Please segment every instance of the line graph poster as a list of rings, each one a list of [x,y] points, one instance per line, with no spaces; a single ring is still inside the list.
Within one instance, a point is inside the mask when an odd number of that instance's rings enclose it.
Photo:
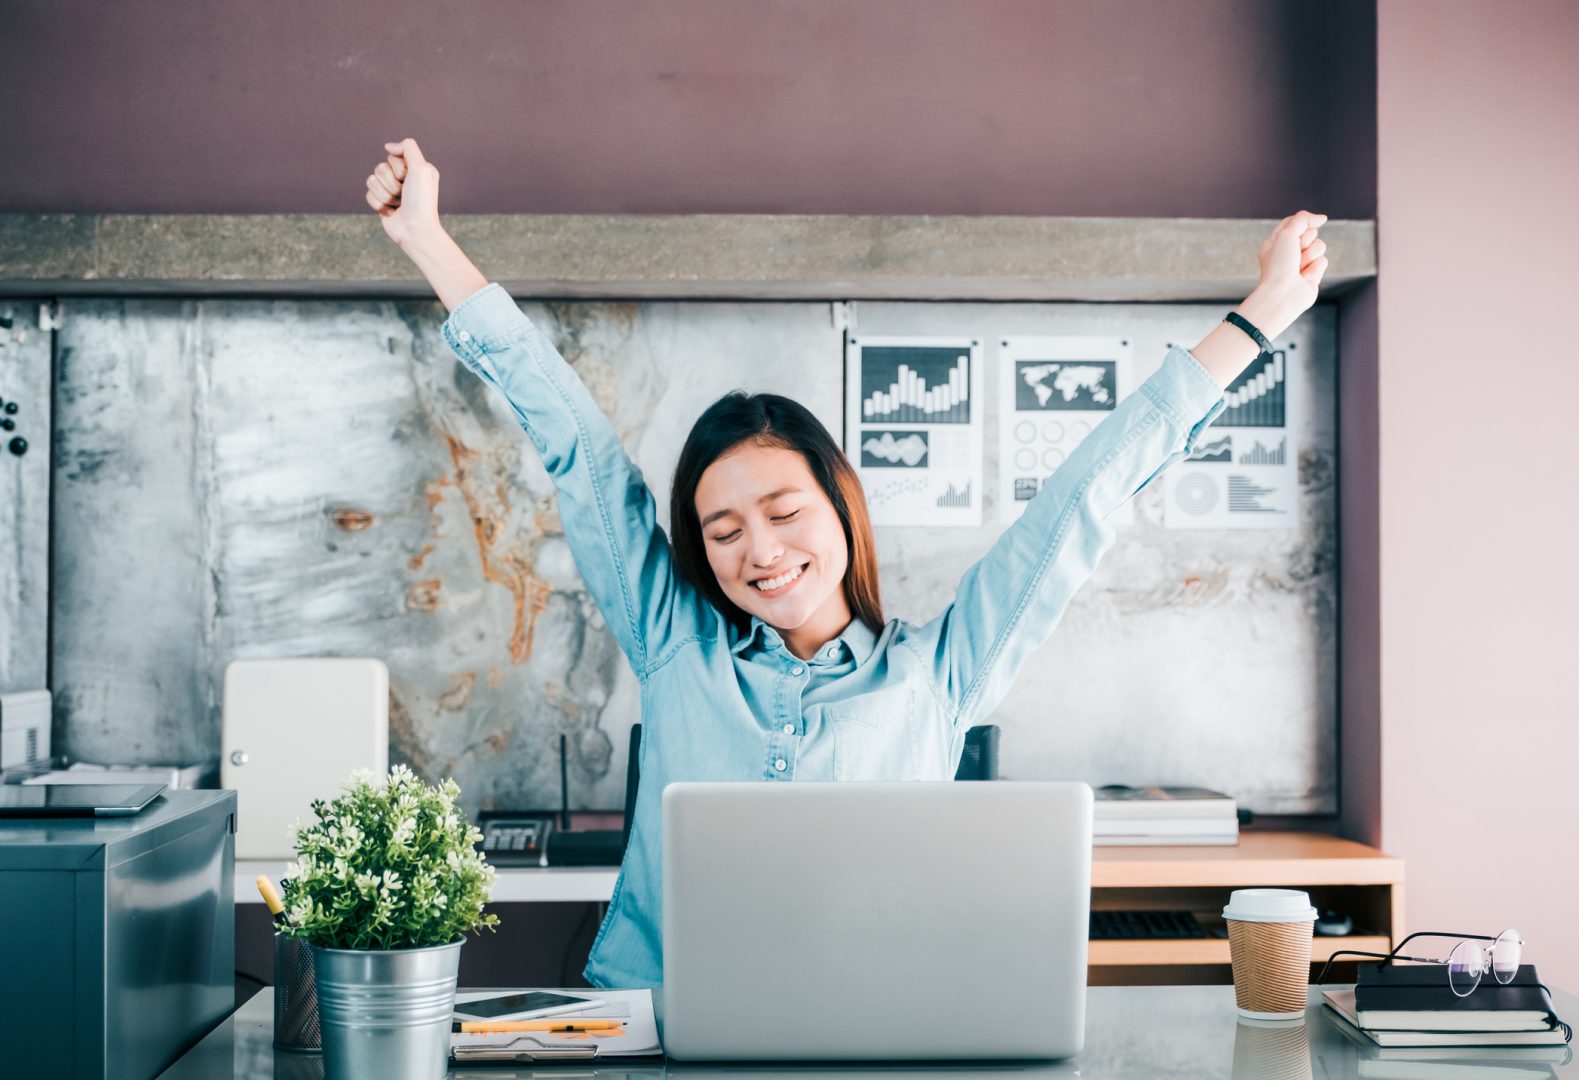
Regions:
[[[1167,472],[1164,523],[1168,529],[1217,528],[1293,528],[1298,526],[1298,449],[1293,420],[1298,401],[1288,350],[1293,344],[1260,354],[1225,390],[1225,409],[1197,441],[1195,453]]]
[[[1121,336],[1070,336],[1050,337],[1019,336],[998,340],[999,454],[999,507],[1005,520],[1017,520],[1027,504],[1080,443],[1115,408],[1131,377],[1131,344]],[[1131,513],[1126,503],[1116,524],[1126,524]]]
[[[984,417],[980,341],[965,337],[872,337],[853,335],[846,339],[846,451],[861,477],[874,525],[980,526],[982,519]]]

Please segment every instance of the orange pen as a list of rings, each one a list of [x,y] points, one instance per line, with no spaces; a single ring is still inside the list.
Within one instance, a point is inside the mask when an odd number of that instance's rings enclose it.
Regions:
[[[559,1020],[482,1021],[454,1022],[451,1030],[462,1033],[490,1033],[535,1032],[565,1033],[611,1031],[624,1027],[624,1020],[596,1020],[590,1019],[581,1021]]]

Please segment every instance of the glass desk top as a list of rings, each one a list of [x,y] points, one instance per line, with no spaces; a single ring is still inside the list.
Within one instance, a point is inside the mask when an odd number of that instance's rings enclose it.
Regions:
[[[1043,1063],[913,1063],[848,1065],[820,1063],[741,1065],[665,1062],[515,1066],[453,1066],[448,1076],[478,1080],[535,1077],[541,1080],[672,1080],[789,1080],[817,1073],[819,1078],[906,1080],[910,1073],[918,1080],[1019,1075],[1028,1080],[1063,1077],[1104,1078],[1228,1078],[1232,1080],[1344,1080],[1348,1078],[1452,1077],[1519,1080],[1579,1077],[1571,1046],[1554,1054],[1481,1050],[1432,1051],[1430,1060],[1419,1052],[1362,1047],[1345,1033],[1312,987],[1305,1024],[1266,1026],[1239,1023],[1230,986],[1094,987],[1088,990],[1085,1050],[1068,1061]],[[275,1051],[272,1046],[272,993],[266,990],[252,998],[162,1075],[159,1080],[322,1080],[321,1056]],[[1573,1023],[1579,1016],[1579,998],[1560,992],[1553,996],[1559,1015]]]

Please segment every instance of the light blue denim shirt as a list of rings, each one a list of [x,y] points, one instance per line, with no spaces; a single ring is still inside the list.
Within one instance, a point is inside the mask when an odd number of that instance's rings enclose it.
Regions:
[[[648,987],[661,985],[661,793],[674,781],[945,780],[954,777],[967,728],[989,716],[1030,654],[1045,640],[1114,537],[1108,515],[1168,466],[1192,452],[1200,433],[1224,407],[1221,388],[1186,349],[1172,347],[1160,368],[1088,435],[984,556],[964,574],[950,607],[924,626],[892,619],[877,634],[857,620],[807,662],[791,655],[778,632],[757,620],[740,632],[677,574],[667,538],[657,524],[653,497],[612,427],[570,367],[498,284],[490,284],[464,301],[443,325],[444,338],[464,364],[504,394],[558,488],[560,517],[580,574],[640,681],[642,728],[639,787],[631,838],[605,919],[584,973],[596,987]]]

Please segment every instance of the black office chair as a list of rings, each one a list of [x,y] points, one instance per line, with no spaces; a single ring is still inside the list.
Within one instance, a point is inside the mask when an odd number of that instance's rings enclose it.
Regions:
[[[999,779],[998,752],[1000,729],[997,725],[978,725],[968,729],[960,762],[955,775],[955,781],[986,781]]]
[[[998,779],[998,748],[1000,729],[997,725],[978,725],[967,730],[962,756],[955,775],[955,781],[985,781]],[[642,725],[638,722],[631,727],[627,764],[627,781],[624,826],[624,844],[628,846],[640,775],[639,765]]]

